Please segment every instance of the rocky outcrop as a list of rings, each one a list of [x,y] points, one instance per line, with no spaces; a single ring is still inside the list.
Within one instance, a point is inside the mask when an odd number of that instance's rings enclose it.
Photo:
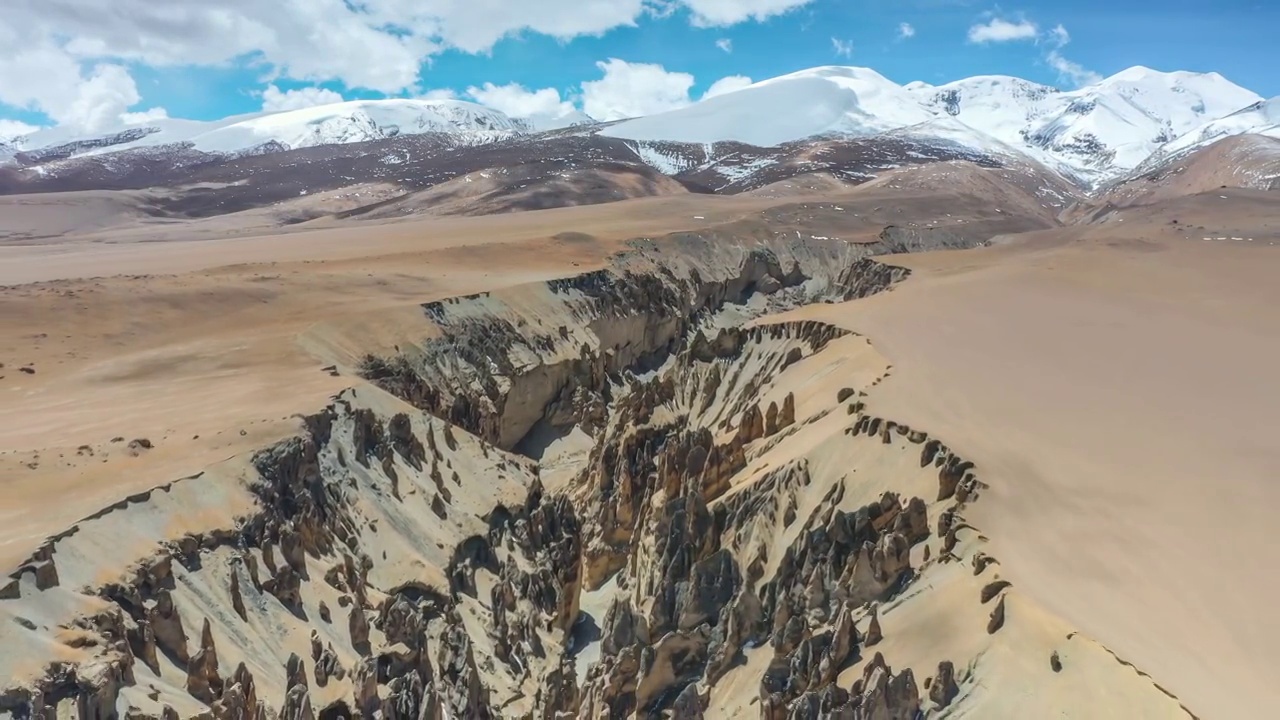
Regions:
[[[442,639],[439,660],[439,683],[436,690],[436,696],[447,717],[484,719],[494,717],[489,701],[489,695],[477,667],[470,639],[463,628],[459,619],[454,619]]]
[[[883,638],[883,634],[880,623],[877,603],[872,603],[870,606],[868,629],[866,633],[865,642],[868,647],[878,644]]]
[[[222,693],[223,682],[219,674],[218,658],[209,620],[206,618],[203,623],[199,648],[188,663],[186,689],[191,696],[207,704],[213,704]]]
[[[1005,596],[1001,595],[999,600],[989,616],[987,627],[988,634],[993,634],[998,631],[1004,626],[1005,620]]]
[[[190,659],[188,652],[187,639],[183,625],[169,591],[160,589],[151,603],[147,618],[147,624],[150,630],[149,635],[154,638],[154,645],[177,662],[185,665]],[[148,650],[144,650],[143,655],[148,656],[154,654]]]
[[[959,687],[956,679],[954,666],[951,661],[941,661],[938,666],[937,671],[929,683],[928,696],[935,708],[944,708],[950,705],[959,693]]]
[[[895,675],[878,652],[865,666],[861,677],[847,690],[834,685],[826,685],[820,689],[806,691],[790,702],[786,701],[781,694],[769,692],[771,685],[762,686],[761,717],[765,720],[789,720],[793,719],[816,720],[827,718],[847,718],[853,720],[915,720],[920,712],[920,695],[912,673],[909,669]],[[782,678],[772,679],[767,672],[765,682],[777,684]]]
[[[286,665],[286,692],[280,713],[280,720],[315,720],[315,715],[312,709],[308,683],[303,662],[296,654],[291,654]]]

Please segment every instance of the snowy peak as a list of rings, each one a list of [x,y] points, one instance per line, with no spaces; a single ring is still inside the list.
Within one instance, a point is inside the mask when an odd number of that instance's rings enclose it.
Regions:
[[[1057,105],[1046,101],[1061,93],[1055,88],[1008,76],[979,76],[937,86],[915,85],[909,90],[918,102],[937,113],[948,115],[1003,142],[1016,146],[1022,143],[1028,125],[1050,112]]]
[[[1036,126],[1029,128],[1028,141],[1076,169],[1084,178],[1096,181],[1104,180],[1134,169],[1161,146],[1209,119],[1220,117],[1259,100],[1257,95],[1230,82],[1217,73],[1161,72],[1142,67],[1133,67],[1086,88],[1060,95],[1068,103]]]
[[[804,138],[835,134],[853,137],[868,136],[932,120],[936,115],[919,104],[908,91],[872,70],[852,67],[827,66],[802,71],[756,83],[745,88],[706,99],[682,109],[621,122],[601,132],[607,136],[634,140],[703,143],[731,141],[769,148]]]
[[[1036,83],[1012,76],[984,75],[964,79],[936,86],[918,82],[910,83],[904,87],[916,97],[921,103],[955,116],[984,109],[1002,108],[1009,111],[1026,110],[1034,107],[1047,97],[1061,92],[1056,88]]]
[[[165,118],[125,127],[89,137],[77,137],[64,128],[46,129],[18,139],[14,146],[21,160],[30,163],[139,148],[181,144],[210,153],[245,153],[258,148],[289,149],[370,141],[402,135],[444,133],[468,142],[490,141],[517,134],[593,122],[580,112],[563,116],[515,119],[499,111],[473,103],[454,100],[386,99],[344,102],[273,113],[256,113],[207,122]]]
[[[1161,72],[1142,67],[1133,67],[1106,79],[1093,86],[1076,92],[1082,97],[1100,100],[1114,98],[1121,100],[1129,107],[1175,134],[1180,134],[1210,119],[1221,117],[1262,99],[1257,94],[1233,84],[1218,73]]]
[[[1043,163],[1092,185],[1132,170],[1163,144],[1210,118],[1222,116],[1256,100],[1255,94],[1231,83],[1217,73],[1163,72],[1136,66],[1079,90],[1066,92],[1013,77],[980,76],[938,86],[916,86],[912,91],[926,107],[943,112],[1028,154]]]
[[[1233,84],[1217,73],[1161,72],[1143,67],[1130,68],[1093,85],[1071,92],[1009,76],[978,76],[936,86],[917,81],[901,87],[871,69],[827,65],[778,77],[708,99],[680,110],[618,123],[603,134],[632,140],[701,143],[732,141],[767,147],[820,136],[865,137],[917,127],[967,144],[977,151],[1022,154],[1091,186],[1131,171],[1163,144],[1209,120],[1221,117],[1260,100],[1254,93]],[[952,124],[930,122],[947,117],[970,129],[965,131]]]
[[[272,142],[291,148],[370,141],[406,134],[441,133],[470,135],[479,134],[509,134],[528,130],[527,126],[498,111],[472,103],[453,100],[393,100],[357,101],[311,107],[293,111],[261,115],[217,128],[189,139],[197,150],[215,152],[232,152]]]

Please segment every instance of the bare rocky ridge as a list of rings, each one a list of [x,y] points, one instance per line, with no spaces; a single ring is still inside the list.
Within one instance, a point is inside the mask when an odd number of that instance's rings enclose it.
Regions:
[[[695,144],[647,143],[608,138],[588,130],[574,129],[519,136],[477,145],[459,142],[447,134],[427,133],[345,145],[328,145],[278,152],[229,155],[204,153],[184,146],[159,146],[52,161],[33,168],[0,167],[0,195],[152,189],[156,194],[145,210],[156,219],[206,218],[236,213],[370,184],[394,185],[398,191],[392,198],[376,199],[337,211],[338,218],[380,219],[425,213],[465,215],[486,214],[617,201],[625,198],[682,192],[735,194],[808,173],[825,172],[853,185],[892,168],[963,159],[987,167],[1011,166],[1009,159],[970,150],[894,138],[828,139],[761,149],[736,143]],[[1049,185],[1063,182],[1032,163],[1017,163],[1016,172],[1044,177]],[[335,214],[313,210],[290,218],[295,224]]]
[[[877,415],[864,393],[891,371],[865,338],[826,323],[769,317],[800,306],[889,292],[909,272],[873,259],[880,253],[977,246],[996,234],[1044,226],[1043,217],[1021,214],[947,230],[888,226],[868,244],[781,231],[802,208],[783,205],[756,223],[635,241],[604,270],[422,305],[435,333],[403,340],[398,355],[369,355],[359,369],[367,380],[300,421],[297,436],[110,506],[50,539],[0,583],[0,611],[20,620],[1,632],[24,649],[0,695],[0,717],[425,718],[917,718],[966,702],[981,703],[980,679],[1024,666],[984,650],[1023,630],[1019,615],[1037,610],[1016,596],[965,515],[986,490],[978,466],[923,430]],[[899,642],[919,616],[951,618],[964,627],[926,659]],[[1074,675],[1069,654],[1057,678],[1067,689],[1119,681],[1104,673]],[[108,543],[123,550],[120,567],[102,568],[88,549]],[[1143,684],[1154,708],[1177,711],[1177,701]],[[164,533],[138,518],[165,515]],[[1038,671],[1052,674],[1045,653],[1033,658]],[[952,590],[963,602],[936,600]]]

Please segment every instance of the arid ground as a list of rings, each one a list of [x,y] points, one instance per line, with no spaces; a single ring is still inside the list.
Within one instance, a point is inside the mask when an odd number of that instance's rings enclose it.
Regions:
[[[828,598],[821,580],[786,578],[788,563],[819,552],[804,533],[891,491],[904,502],[918,496],[926,533],[907,532],[906,565],[862,601],[811,602],[804,644],[850,617],[865,649],[808,678],[810,692],[830,683],[871,698],[877,652],[895,670],[875,702],[892,712],[911,668],[924,711],[951,717],[1266,717],[1280,700],[1269,671],[1279,642],[1276,514],[1280,496],[1280,203],[1276,193],[1227,189],[1159,198],[1068,224],[990,171],[964,167],[943,181],[921,168],[853,189],[838,182],[784,183],[730,198],[686,193],[599,205],[477,217],[331,218],[283,228],[265,215],[147,224],[122,192],[0,198],[5,228],[45,228],[0,246],[0,585],[15,580],[0,606],[0,675],[34,687],[55,663],[120,668],[105,618],[116,596],[101,588],[142,578],[138,617],[156,626],[157,591],[181,611],[182,652],[170,632],[128,644],[131,681],[80,670],[78,695],[43,689],[50,706],[89,696],[155,715],[166,704],[185,717],[226,708],[238,661],[256,676],[257,702],[298,709],[288,654],[305,658],[315,712],[394,700],[404,687],[376,679],[373,700],[354,678],[367,657],[396,669],[417,651],[392,622],[409,585],[449,606],[423,615],[441,708],[479,708],[473,677],[496,716],[528,716],[571,707],[583,717],[706,710],[707,717],[745,717],[796,697],[803,652],[772,624],[788,583]],[[396,489],[347,498],[355,520],[330,543],[308,528],[297,594],[284,592],[264,549],[288,547],[293,519],[270,516],[254,486],[263,452],[297,435],[339,395],[332,447],[318,449],[322,474]],[[682,496],[675,455],[633,471],[605,467],[663,429],[666,446],[704,442],[679,434],[700,427],[726,470],[706,483],[700,501],[724,539],[694,552],[679,578],[660,534],[662,501]],[[538,475],[548,494],[572,499],[582,531],[573,551],[493,529],[496,502],[517,509]],[[449,423],[452,482],[428,479],[418,441],[354,470],[364,421],[354,408],[412,418],[413,435],[432,439]],[[736,630],[742,598],[708,600],[708,618],[738,640],[696,640],[686,596],[718,553],[732,555],[734,586],[763,593],[767,613]],[[628,670],[616,639],[632,604],[654,629],[658,670]],[[958,503],[917,459],[925,436],[974,468]],[[549,285],[596,271],[666,279],[604,303],[594,284]],[[181,539],[235,526],[241,540],[208,544],[158,575],[152,561]],[[656,303],[664,286],[716,301],[699,316],[669,304],[628,325],[625,304]],[[576,368],[556,383],[521,385],[537,343]],[[579,571],[550,579],[551,603],[514,579],[564,552]],[[872,293],[842,271],[874,246],[877,271],[895,276]],[[232,614],[225,586],[245,555],[268,581],[233,580],[253,602]],[[733,327],[762,328],[701,358],[694,335]],[[793,427],[744,431],[766,404],[791,405]],[[362,581],[321,581],[348,551],[370,560]],[[412,360],[428,393],[399,374],[371,372],[368,357]],[[469,660],[439,660],[457,622],[471,635]],[[513,362],[490,375],[468,366],[474,346]],[[460,554],[466,538],[489,532],[496,560]],[[669,618],[646,603],[674,581],[677,614]],[[552,692],[562,658],[579,672],[573,691]],[[791,680],[774,701],[760,679],[788,666]],[[888,228],[906,229],[919,252],[893,252]],[[605,630],[605,639],[578,639],[579,611]],[[214,692],[189,678],[208,677],[206,645],[216,644]],[[716,389],[723,378],[755,377],[745,392]],[[869,419],[911,429],[874,439]],[[633,507],[609,495],[629,481],[637,488]],[[188,477],[166,499],[146,491]],[[36,579],[43,564],[57,564],[58,582]],[[319,605],[339,616],[331,628],[316,619]],[[623,526],[637,538],[629,548],[612,536]],[[344,673],[315,679],[328,658]],[[893,546],[886,524],[870,542]],[[716,672],[684,666],[689,652]],[[432,349],[466,331],[469,343]],[[422,508],[386,510],[420,496]],[[262,525],[262,548],[244,543]],[[511,605],[495,620],[503,587]],[[535,632],[519,623],[549,617]]]

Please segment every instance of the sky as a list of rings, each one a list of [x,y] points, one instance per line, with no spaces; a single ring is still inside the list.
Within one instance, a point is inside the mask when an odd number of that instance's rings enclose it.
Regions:
[[[0,140],[52,125],[87,134],[164,117],[204,120],[353,99],[396,97],[453,98],[479,102],[515,116],[582,111],[603,121],[675,109],[706,96],[805,68],[831,64],[870,67],[898,83],[921,80],[935,85],[978,74],[1010,74],[1070,90],[1138,64],[1161,70],[1215,71],[1265,97],[1280,96],[1280,45],[1273,34],[1280,25],[1280,0],[1042,0],[996,5],[969,0],[164,0],[0,0]]]

